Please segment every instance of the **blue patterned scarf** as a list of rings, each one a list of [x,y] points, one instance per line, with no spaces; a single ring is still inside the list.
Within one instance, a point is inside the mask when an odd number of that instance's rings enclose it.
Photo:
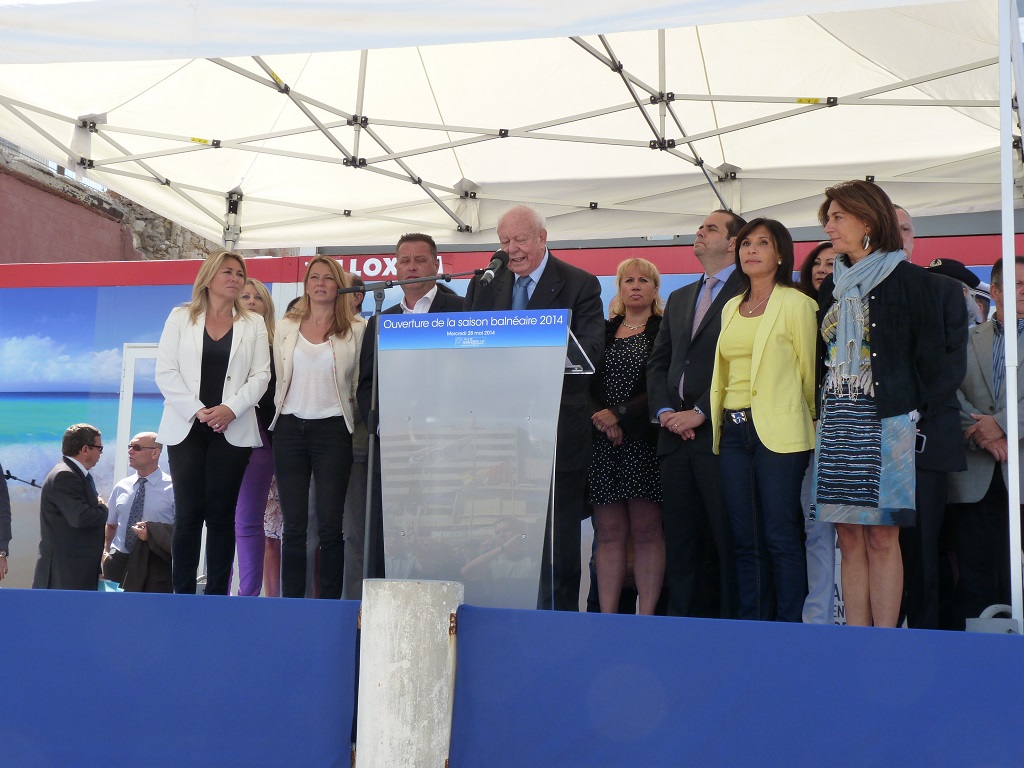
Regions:
[[[855,397],[860,388],[859,379],[861,361],[860,357],[865,323],[863,299],[902,262],[907,258],[903,249],[891,252],[876,251],[851,266],[846,255],[842,255],[835,260],[833,276],[835,285],[833,295],[839,305],[837,325],[836,356],[833,373],[838,393],[847,393]]]

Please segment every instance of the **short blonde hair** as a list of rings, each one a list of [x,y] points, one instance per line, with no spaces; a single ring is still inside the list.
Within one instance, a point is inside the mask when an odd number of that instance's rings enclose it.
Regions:
[[[621,282],[627,270],[636,269],[644,276],[651,280],[656,290],[656,294],[650,308],[651,314],[659,317],[663,315],[663,301],[660,295],[661,280],[659,271],[653,263],[642,258],[632,258],[624,261],[618,265],[616,272],[616,294],[610,304],[609,311],[610,317],[625,315],[625,307],[621,297]]]
[[[293,307],[286,313],[286,317],[300,322],[310,316],[310,308],[308,294],[305,289],[310,273],[314,266],[321,263],[327,265],[340,287],[352,287],[345,272],[335,259],[325,256],[318,256],[309,263],[302,282],[304,292]],[[350,332],[353,316],[351,301],[336,301],[340,297],[335,297],[333,322],[326,336],[336,335],[340,338],[345,338]]]
[[[200,268],[193,286],[191,301],[184,305],[188,309],[190,321],[195,323],[200,315],[206,312],[209,306],[208,293],[207,288],[228,258],[236,260],[240,264],[243,274],[243,284],[248,281],[246,264],[242,256],[233,252],[222,250],[209,256]],[[236,320],[248,314],[237,296],[233,303]]]

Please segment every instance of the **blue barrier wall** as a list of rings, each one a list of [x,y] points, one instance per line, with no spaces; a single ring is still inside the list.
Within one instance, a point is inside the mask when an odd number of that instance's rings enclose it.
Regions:
[[[0,766],[130,766],[274,766],[349,766],[355,684],[358,602],[0,590]]]
[[[1024,640],[1020,637],[956,633],[486,609],[466,606],[458,612],[458,660],[450,768],[545,766],[654,768],[658,766],[985,765],[1019,765],[1024,714]]]

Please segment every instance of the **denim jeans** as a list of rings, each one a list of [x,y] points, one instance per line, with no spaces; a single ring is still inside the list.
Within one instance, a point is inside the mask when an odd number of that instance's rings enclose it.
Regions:
[[[800,503],[800,489],[811,451],[775,453],[762,444],[751,420],[736,425],[728,418],[723,421],[720,451],[720,463],[726,507],[735,546],[740,619],[800,622],[807,589],[806,563],[803,541],[803,516]]]
[[[306,546],[309,511],[310,477],[315,478],[315,500],[320,546],[320,594],[322,598],[341,599],[344,569],[343,519],[345,501],[352,462],[352,441],[343,417],[310,420],[302,419],[290,414],[280,415],[274,431],[273,452],[283,519],[282,562],[282,597],[304,597],[306,581]]]

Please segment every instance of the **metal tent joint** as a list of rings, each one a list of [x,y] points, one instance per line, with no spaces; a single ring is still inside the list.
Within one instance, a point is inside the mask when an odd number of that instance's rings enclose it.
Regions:
[[[98,129],[96,121],[86,120],[84,119],[79,121],[80,127],[86,129],[92,133],[98,133]]]
[[[229,215],[238,213],[240,204],[243,198],[243,194],[239,192],[230,192],[228,195],[228,213]]]
[[[836,107],[839,103],[839,98],[834,96],[826,97],[826,106],[831,107]]]
[[[350,158],[344,158],[342,162],[344,166],[356,168],[365,168],[367,165],[367,159],[363,157],[358,158],[354,157]]]
[[[675,98],[674,92],[662,92],[658,94],[649,96],[649,100],[652,105],[662,103],[667,103],[674,102]]]
[[[676,141],[673,139],[660,138],[655,140],[650,140],[649,145],[650,149],[655,150],[663,150],[674,149],[676,146]]]
[[[349,126],[353,126],[357,124],[362,127],[367,127],[369,123],[369,118],[364,115],[361,116],[354,113],[351,118],[346,121]]]
[[[599,206],[598,207],[598,202],[592,200],[589,204],[589,209],[592,210],[597,210]]]
[[[476,191],[465,191],[460,194],[460,199],[476,199],[477,195]]]
[[[501,138],[507,138],[509,135],[509,129],[505,128],[502,128],[498,130],[498,137]]]
[[[343,212],[343,216],[346,217],[351,217],[352,213],[352,209],[344,209]]]
[[[457,231],[461,233],[471,233],[474,231],[470,225],[462,224],[457,225]]]
[[[77,164],[83,168],[87,170],[93,169],[95,167],[93,159],[83,157],[79,157]]]
[[[737,179],[737,173],[734,171],[730,171],[718,175],[717,179],[719,182],[728,181],[733,181]]]

